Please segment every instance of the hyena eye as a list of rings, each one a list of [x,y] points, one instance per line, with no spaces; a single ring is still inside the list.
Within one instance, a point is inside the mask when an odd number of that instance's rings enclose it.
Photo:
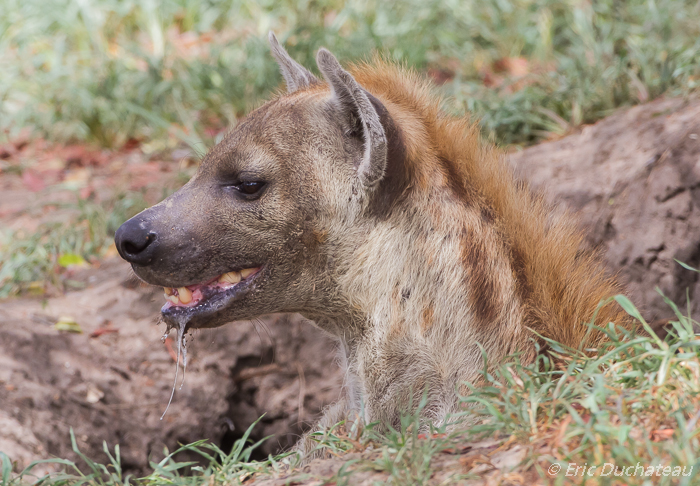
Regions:
[[[249,196],[253,196],[259,193],[264,186],[265,186],[265,182],[259,181],[244,181],[236,183],[232,186],[243,195]]]

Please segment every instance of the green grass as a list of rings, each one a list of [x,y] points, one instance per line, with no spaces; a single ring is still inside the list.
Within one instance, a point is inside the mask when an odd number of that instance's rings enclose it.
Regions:
[[[551,360],[545,359],[538,365],[527,367],[503,365],[496,375],[488,378],[489,384],[464,399],[466,403],[479,404],[474,413],[482,420],[470,430],[470,434],[512,434],[519,442],[537,446],[547,443],[549,451],[555,435],[560,437],[562,443],[554,446],[550,454],[542,454],[542,449],[535,447],[529,459],[541,476],[546,477],[546,468],[552,464],[559,464],[565,472],[569,463],[594,465],[613,464],[620,469],[638,464],[692,469],[692,476],[674,480],[673,484],[696,484],[700,471],[700,428],[697,423],[700,415],[700,341],[693,328],[694,321],[669,302],[678,319],[673,324],[673,336],[665,342],[654,337],[645,337],[617,329],[611,324],[603,330],[610,339],[611,347],[591,357],[580,351],[563,348],[556,343],[551,343],[554,356],[568,364],[563,370],[553,368]],[[616,300],[643,324],[638,312],[625,297],[617,296]],[[653,431],[673,430],[672,435],[657,441]],[[654,478],[654,484],[671,484],[671,477]],[[642,484],[645,478],[627,479],[630,484]],[[612,484],[615,477],[601,478],[603,484]],[[565,479],[561,473],[554,483],[563,484]]]
[[[107,147],[118,147],[130,138],[152,143],[171,137],[200,150],[211,143],[217,130],[230,126],[279,86],[281,80],[264,39],[268,29],[275,29],[294,57],[312,68],[314,51],[325,45],[346,61],[366,57],[375,49],[418,69],[438,71],[449,81],[439,89],[453,97],[446,109],[460,113],[469,111],[479,118],[486,133],[502,143],[529,143],[580,124],[595,121],[617,107],[648,100],[667,92],[677,95],[694,91],[700,81],[700,4],[681,0],[648,1],[470,0],[341,1],[337,0],[225,1],[166,0],[159,2],[100,0],[96,2],[20,0],[0,0],[0,59],[5,67],[0,83],[0,129],[8,137],[29,126],[48,139],[96,142]],[[495,72],[499,60],[523,57],[528,63],[523,77]],[[484,84],[485,75],[498,80]]]
[[[431,428],[430,433],[420,433],[419,407],[415,414],[404,417],[400,429],[378,434],[371,425],[364,428],[349,424],[339,424],[327,433],[317,433],[314,438],[333,455],[341,457],[348,452],[362,452],[360,456],[348,462],[335,474],[324,479],[331,484],[354,484],[354,476],[367,471],[384,474],[385,485],[426,484],[434,472],[432,465],[436,456],[486,438],[499,438],[504,447],[518,445],[528,451],[514,472],[521,474],[528,472],[553,484],[582,484],[585,477],[565,477],[564,471],[552,476],[546,471],[555,464],[566,471],[570,463],[602,466],[607,463],[632,471],[636,464],[661,466],[659,476],[628,476],[621,479],[594,473],[595,484],[697,484],[700,467],[700,341],[692,328],[695,321],[669,302],[676,315],[671,334],[665,341],[620,330],[611,324],[603,329],[610,339],[610,346],[597,351],[568,349],[550,341],[551,353],[541,356],[537,363],[526,366],[519,364],[517,356],[491,373],[484,372],[486,386],[476,387],[462,399],[466,411],[452,420],[453,424],[465,419],[469,426]],[[297,456],[285,454],[259,462],[250,462],[250,453],[257,444],[247,443],[249,430],[228,455],[210,443],[198,442],[179,449],[199,452],[204,465],[176,462],[173,457],[178,451],[151,465],[153,472],[144,478],[126,478],[121,473],[118,446],[112,455],[105,444],[106,466],[81,455],[88,467],[81,469],[71,461],[53,460],[64,466],[64,472],[44,478],[42,484],[149,485],[161,484],[184,485],[241,484],[256,474],[273,474],[296,464]],[[4,474],[2,486],[24,484],[33,481],[28,470],[16,476],[10,473],[10,458],[2,456]],[[450,479],[481,476],[457,465]],[[624,296],[615,298],[633,317],[639,313]],[[674,477],[670,474],[678,468],[687,475]],[[297,481],[310,476],[298,473]],[[671,473],[663,476],[665,466]]]
[[[249,435],[257,421],[233,445],[231,452],[227,454],[215,445],[204,441],[197,442],[183,446],[172,452],[164,449],[164,459],[150,463],[154,473],[142,478],[133,478],[122,471],[119,445],[115,445],[112,453],[105,442],[103,448],[109,462],[103,464],[95,461],[80,452],[72,430],[71,439],[73,450],[86,465],[82,468],[72,461],[61,459],[53,459],[36,461],[28,465],[20,474],[13,477],[11,473],[12,463],[10,458],[0,451],[0,461],[2,465],[2,478],[0,486],[38,482],[43,484],[76,486],[83,484],[104,486],[137,484],[146,486],[169,484],[229,484],[233,481],[243,479],[251,474],[279,467],[277,462],[286,455],[260,462],[249,463],[251,453],[262,441],[252,444],[248,443]],[[54,464],[65,467],[60,473],[39,477],[31,473],[39,464]],[[196,462],[177,462],[174,457],[181,452],[191,452],[199,455],[209,464],[203,467]],[[202,483],[202,478],[206,478],[207,483]]]
[[[103,256],[112,243],[114,233],[121,223],[147,206],[143,197],[139,193],[118,194],[107,204],[99,204],[88,199],[82,199],[76,196],[76,203],[59,205],[71,212],[68,221],[58,221],[41,224],[36,232],[0,230],[0,298],[6,297],[26,291],[42,295],[50,285],[57,290],[64,290],[71,286],[72,281],[63,277],[63,272],[68,266],[96,260]]]

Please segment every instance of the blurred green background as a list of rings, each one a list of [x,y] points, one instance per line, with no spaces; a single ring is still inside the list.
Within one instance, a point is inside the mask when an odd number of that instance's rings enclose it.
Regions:
[[[18,177],[36,194],[73,188],[75,197],[58,205],[71,216],[60,220],[50,215],[32,228],[20,228],[14,215],[28,210],[0,213],[0,298],[27,290],[46,291],[46,281],[63,290],[70,278],[58,278],[71,263],[96,260],[107,254],[114,231],[123,220],[164,195],[162,182],[156,195],[108,183],[109,190],[89,187],[96,170],[89,167],[75,171],[66,155],[53,156],[66,162],[60,184],[41,180],[48,148],[70,144],[88,147],[110,161],[136,148],[144,165],[152,160],[175,161],[183,151],[195,153],[192,164],[247,112],[280,88],[281,78],[266,43],[267,32],[273,29],[295,59],[315,71],[314,54],[321,45],[330,49],[344,62],[368,58],[377,51],[431,77],[445,98],[444,110],[477,118],[486,137],[502,145],[525,145],[566,134],[580,125],[596,121],[618,107],[648,101],[661,95],[690,96],[700,84],[700,2],[679,0],[359,0],[346,3],[338,0],[138,0],[0,0],[0,146],[16,143],[6,158],[0,149],[0,178]],[[13,155],[28,143],[34,148],[39,140],[45,148]],[[44,199],[32,208],[35,213],[57,203]],[[183,170],[168,191],[185,181],[192,171]],[[89,181],[80,186],[65,183],[72,178]],[[136,170],[131,160],[122,170]]]
[[[406,0],[402,1],[270,0],[168,0],[164,1],[70,0],[0,0],[0,46],[3,70],[0,80],[0,128],[6,138],[29,125],[53,140],[89,141],[116,148],[131,138],[152,141],[172,136],[203,150],[199,143],[211,144],[211,130],[229,126],[277,87],[281,81],[264,38],[269,29],[274,30],[294,57],[311,68],[315,50],[326,45],[344,61],[362,58],[380,50],[414,68],[431,73],[450,100],[445,108],[456,113],[471,112],[480,119],[486,133],[502,143],[529,143],[580,124],[592,122],[618,106],[649,100],[671,89],[676,95],[695,89],[700,81],[700,5],[697,1],[669,0]]]

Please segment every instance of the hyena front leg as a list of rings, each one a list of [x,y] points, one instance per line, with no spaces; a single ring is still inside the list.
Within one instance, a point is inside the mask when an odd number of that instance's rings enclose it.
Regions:
[[[341,421],[346,421],[346,428],[350,428],[352,422],[358,419],[359,415],[350,406],[350,400],[344,395],[340,400],[325,409],[321,418],[313,428],[304,434],[294,447],[293,451],[298,453],[302,462],[305,463],[315,458],[324,456],[326,449],[320,442],[322,438],[318,433],[325,433],[329,431]]]

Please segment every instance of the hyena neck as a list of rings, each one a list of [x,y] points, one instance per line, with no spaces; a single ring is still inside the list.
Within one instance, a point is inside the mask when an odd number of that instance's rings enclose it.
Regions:
[[[482,208],[466,205],[446,186],[436,185],[422,194],[416,193],[411,201],[399,207],[385,220],[370,219],[361,231],[362,239],[347,255],[344,270],[338,278],[339,289],[350,308],[359,310],[363,320],[359,326],[357,317],[353,318],[352,329],[362,332],[378,333],[390,339],[403,336],[416,340],[431,339],[432,334],[450,330],[458,326],[486,346],[493,345],[487,337],[496,326],[502,329],[501,337],[508,339],[521,322],[520,304],[507,250],[495,227],[484,220]]]
[[[410,336],[414,339],[423,339],[432,333],[449,332],[456,325],[468,329],[467,333],[486,346],[495,346],[493,328],[500,326],[499,336],[509,340],[520,328],[521,312],[508,248],[498,229],[493,210],[475,190],[458,183],[449,166],[426,140],[428,129],[421,118],[403,108],[382,100],[385,110],[379,110],[388,138],[388,162],[385,177],[368,199],[364,210],[348,226],[337,224],[329,236],[330,261],[334,262],[329,279],[333,288],[327,288],[334,299],[326,299],[322,311],[311,318],[322,328],[344,339],[376,334],[387,337]]]

